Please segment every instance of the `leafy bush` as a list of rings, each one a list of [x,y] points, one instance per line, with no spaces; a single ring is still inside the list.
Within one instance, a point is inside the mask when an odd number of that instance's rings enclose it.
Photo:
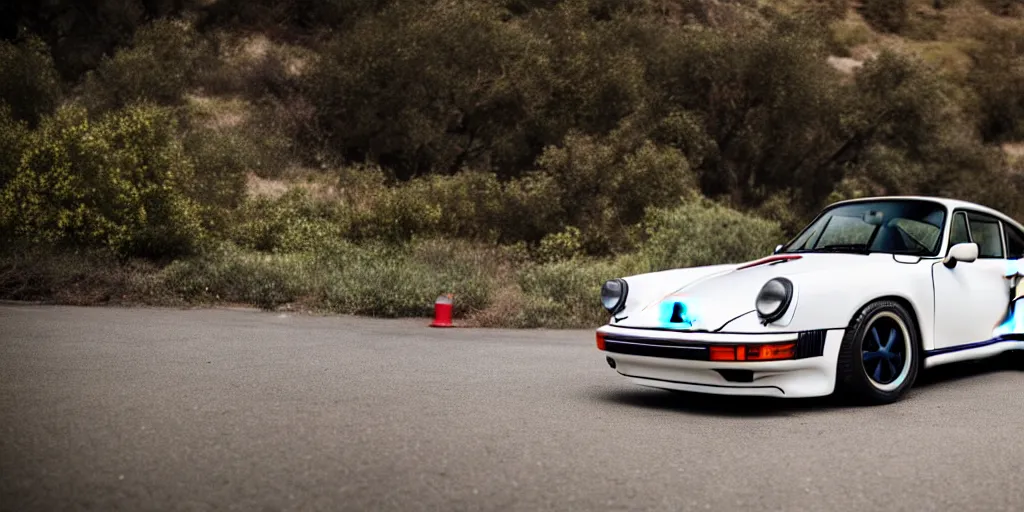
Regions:
[[[21,244],[4,245],[0,251],[0,297],[13,300],[42,301],[74,305],[117,304],[169,304],[173,302],[158,276],[158,267],[150,262],[143,260],[122,261],[118,255],[102,249],[71,252]]]
[[[314,200],[308,192],[298,187],[275,199],[261,197],[248,201],[234,213],[235,220],[229,232],[229,238],[244,247],[260,251],[279,253],[305,252],[342,242],[345,227],[332,205]]]
[[[862,147],[858,164],[849,168],[847,176],[869,185],[869,194],[894,194],[945,195],[967,199],[988,197],[989,201],[1006,202],[999,196],[1020,194],[1014,187],[1004,188],[989,186],[1003,181],[1004,163],[998,150],[984,145],[963,109],[956,107],[956,87],[917,60],[891,53],[883,53],[879,58],[867,64],[857,78],[859,102],[867,106],[850,122],[856,135],[853,140]]]
[[[484,248],[463,242],[439,240],[427,240],[400,247],[377,244],[352,245],[342,242],[308,251],[276,254],[256,253],[225,245],[200,257],[176,261],[163,271],[162,276],[166,289],[188,301],[249,303],[268,309],[292,302],[300,302],[311,308],[341,313],[388,317],[403,316],[428,316],[432,314],[434,301],[439,295],[453,294],[455,298],[455,314],[461,316],[471,314],[487,306],[508,261],[507,250]]]
[[[231,132],[208,129],[191,131],[183,141],[183,149],[194,166],[194,179],[191,196],[202,206],[205,227],[220,233],[228,230],[232,212],[241,206],[246,196],[246,174],[253,156],[244,139]]]
[[[862,5],[861,12],[867,22],[879,31],[894,33],[900,33],[907,25],[909,18],[909,11],[908,0],[864,0]]]
[[[129,104],[142,101],[168,105],[179,104],[183,94],[193,80],[205,51],[202,43],[188,25],[181,22],[169,20],[159,20],[143,27],[135,33],[131,46],[120,50],[111,58],[104,59],[94,71],[90,72],[85,82],[83,95],[86,102],[92,110],[100,112],[123,107]]]
[[[16,236],[36,242],[89,247],[106,247],[125,255],[170,256],[186,253],[195,248],[203,236],[196,204],[186,196],[192,177],[192,169],[175,135],[174,120],[167,111],[151,107],[135,107],[109,113],[95,123],[89,121],[84,110],[76,107],[60,108],[53,117],[44,118],[39,129],[32,134],[16,175],[0,194],[0,224]]]
[[[415,179],[394,187],[387,187],[378,171],[363,169],[356,172],[365,176],[355,178],[363,182],[347,187],[343,177],[343,200],[348,207],[349,222],[348,235],[356,239],[408,240],[414,235],[439,235],[507,242],[539,240],[543,235],[557,228],[561,213],[561,201],[556,182],[548,175],[535,173],[519,179],[501,183],[495,174],[469,171],[449,176],[429,176]]]
[[[830,33],[827,40],[830,52],[838,56],[847,57],[851,56],[851,50],[858,46],[870,43],[877,37],[876,33],[862,20],[856,19],[848,19],[834,22],[830,27]]]
[[[514,133],[507,133],[520,116],[518,103],[530,98],[516,98],[516,84],[502,78],[503,66],[521,67],[514,62],[516,53],[525,54],[523,38],[512,24],[500,23],[499,12],[481,3],[460,5],[408,3],[387,9],[382,15],[363,19],[350,30],[342,33],[326,49],[306,88],[317,107],[318,121],[326,139],[342,155],[360,161],[364,155],[391,168],[403,178],[435,170],[443,172],[456,171],[467,158],[493,144],[491,137],[506,137],[503,143],[513,147],[525,143]]]
[[[705,140],[699,159],[687,154],[696,162],[701,191],[709,197],[727,197],[736,204],[753,207],[775,192],[792,189],[809,198],[826,193],[837,178],[821,169],[823,163],[842,143],[842,121],[850,108],[844,101],[843,87],[836,72],[824,64],[827,55],[822,28],[799,18],[782,18],[774,24],[750,27],[739,33],[707,30],[674,30],[655,28],[660,43],[646,53],[648,76],[656,92],[653,101],[666,112],[685,112],[691,119],[699,120]]]
[[[582,243],[582,233],[577,227],[569,226],[563,232],[549,234],[542,239],[538,248],[538,257],[541,261],[550,262],[566,260],[581,255]]]
[[[555,9],[538,11],[529,23],[506,21],[507,11],[484,1],[460,4],[410,2],[395,5],[376,16],[364,18],[332,41],[307,81],[306,92],[317,108],[318,128],[329,145],[345,157],[357,161],[367,160],[386,166],[402,179],[429,172],[452,173],[466,167],[494,169],[501,177],[515,176],[532,164],[544,146],[559,143],[571,127],[580,126],[593,133],[613,129],[621,118],[639,107],[643,93],[643,69],[630,48],[622,46],[616,26],[593,21],[583,2],[570,2]]]
[[[303,293],[311,288],[316,275],[310,257],[302,255],[268,255],[257,253],[245,253],[229,246],[224,246],[196,258],[175,261],[162,272],[162,279],[168,291],[190,302],[223,302],[253,304],[259,307],[269,309],[294,301]]]
[[[812,0],[808,6],[812,13],[819,16],[817,19],[827,22],[843,19],[846,15],[849,7],[849,0]]]
[[[517,275],[517,282],[524,294],[515,311],[509,311],[506,318],[490,320],[521,327],[578,327],[599,325],[608,319],[599,301],[601,285],[609,279],[629,274],[612,262],[591,260],[573,260],[528,266]]]
[[[769,255],[776,245],[785,242],[784,235],[778,223],[746,214],[706,200],[696,200],[678,207],[651,210],[645,222],[648,239],[643,244],[638,255],[647,272],[675,268],[743,262]]]
[[[978,36],[986,44],[977,46],[970,54],[974,62],[968,77],[969,82],[978,97],[981,131],[986,140],[999,142],[1024,139],[1024,26],[1009,28],[990,25],[985,25],[985,32]]]
[[[9,1],[0,3],[0,38],[13,39],[18,32],[25,31],[36,34],[50,46],[62,78],[69,82],[77,81],[83,73],[96,67],[105,56],[114,53],[118,46],[128,43],[138,27],[147,21],[175,15],[196,5],[192,2],[176,0],[97,0],[85,2],[70,0],[55,0],[51,1]]]
[[[10,109],[6,104],[0,102],[0,192],[9,181],[14,178],[22,155],[27,146],[29,134],[26,124],[12,117]]]
[[[582,227],[581,245],[586,252],[599,254],[629,247],[629,241],[623,238],[628,232],[625,228],[641,220],[647,207],[668,205],[697,190],[696,180],[687,160],[680,150],[666,146],[659,146],[648,140],[640,139],[623,128],[602,139],[573,133],[567,137],[563,147],[549,147],[538,161],[540,167],[558,182],[566,224]]]
[[[327,256],[335,265],[328,275],[324,299],[327,309],[344,313],[391,317],[398,316],[417,316],[424,317],[432,315],[434,301],[438,296],[451,293],[454,297],[454,313],[461,316],[486,308],[501,274],[503,251],[494,249],[479,249],[464,243],[440,241],[424,241],[402,249],[373,244],[356,249],[351,247]]]
[[[27,121],[33,125],[38,122],[39,118],[52,112],[60,100],[61,90],[60,80],[48,48],[42,40],[34,36],[21,39],[17,44],[0,40],[0,103],[6,103],[15,119]]]

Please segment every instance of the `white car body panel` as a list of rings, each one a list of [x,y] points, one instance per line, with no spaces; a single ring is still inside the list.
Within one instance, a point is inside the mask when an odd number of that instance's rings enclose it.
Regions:
[[[635,383],[649,387],[719,394],[786,397],[793,398],[829,395],[834,391],[836,366],[829,363],[837,358],[842,337],[842,330],[828,332],[823,357],[784,361],[729,363],[681,360],[623,354],[614,355],[617,371]],[[753,370],[752,382],[739,384],[726,382],[717,370]]]
[[[884,297],[903,303],[910,311],[919,334],[923,367],[990,356],[1009,350],[1024,349],[1024,330],[1007,325],[997,330],[1008,316],[1013,320],[1014,298],[1006,259],[979,259],[949,268],[942,263],[948,247],[952,214],[960,209],[989,215],[1022,232],[1024,226],[995,210],[967,202],[927,197],[857,199],[830,206],[860,201],[895,199],[929,200],[947,208],[938,255],[924,257],[888,254],[824,253],[781,254],[746,263],[689,268],[624,277],[628,287],[625,305],[597,332],[618,344],[645,343],[643,339],[710,344],[753,343],[794,340],[803,333],[820,332],[826,337],[821,354],[803,359],[775,361],[714,362],[607,352],[617,371],[641,385],[712,393],[795,397],[828,395],[834,390],[838,355],[846,328],[863,307]],[[754,309],[755,299],[763,285],[775,277],[785,277],[793,283],[792,302],[783,317],[764,325]],[[748,369],[755,373],[751,382],[728,381],[717,370]]]
[[[928,348],[943,349],[963,344],[981,342],[991,339],[993,327],[998,325],[1005,311],[1009,293],[1007,281],[1001,274],[1006,265],[1003,260],[980,260],[948,269],[938,264],[934,270],[935,296],[958,300],[937,300],[935,312],[936,325],[933,346]]]
[[[701,330],[754,333],[783,332],[846,327],[854,312],[878,297],[890,295],[902,298],[930,320],[934,301],[930,282],[931,266],[938,260],[923,260],[915,264],[897,263],[890,254],[802,254],[799,259],[747,268],[735,265],[725,272],[716,272],[712,277],[678,286],[673,283],[662,283],[658,293],[648,293],[653,300],[638,301],[632,305],[627,298],[627,309],[615,316],[622,321],[612,320],[609,325],[645,328],[662,328],[664,312],[659,309],[665,298],[678,297],[684,302],[693,297],[693,303],[689,305],[695,321],[694,329]],[[757,320],[753,305],[760,288],[773,277],[788,277],[794,284],[794,303],[784,318],[763,327]],[[626,277],[630,292],[644,285],[635,282],[633,277]]]

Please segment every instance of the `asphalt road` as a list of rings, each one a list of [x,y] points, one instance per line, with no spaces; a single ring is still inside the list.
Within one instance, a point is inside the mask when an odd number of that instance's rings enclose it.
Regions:
[[[885,407],[850,408],[829,400],[796,401],[707,398],[635,387],[613,372],[593,346],[592,331],[518,331],[426,328],[424,321],[307,317],[249,311],[79,308],[0,305],[0,509],[21,511],[88,510],[442,510],[888,510],[1024,510],[1024,365],[1008,358],[929,372],[904,402]]]

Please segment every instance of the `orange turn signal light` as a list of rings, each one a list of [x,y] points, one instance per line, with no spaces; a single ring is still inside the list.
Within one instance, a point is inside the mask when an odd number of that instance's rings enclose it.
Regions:
[[[599,332],[596,335],[596,340],[597,348],[600,350],[604,351],[605,349],[605,337],[603,333]]]
[[[710,347],[710,361],[757,361],[780,360],[791,359],[795,357],[796,343],[778,344],[741,345],[713,346]]]

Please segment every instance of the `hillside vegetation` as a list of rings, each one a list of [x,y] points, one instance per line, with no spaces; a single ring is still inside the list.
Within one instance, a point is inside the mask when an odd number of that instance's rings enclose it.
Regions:
[[[972,200],[1024,217],[1024,3],[1020,0],[318,0],[99,0],[95,2],[15,0],[0,8],[0,297],[69,303],[232,304],[383,316],[429,316],[434,298],[452,292],[461,321],[488,326],[592,326],[603,319],[596,291],[610,277],[675,267],[740,261],[766,255],[832,200],[879,194],[942,195]]]

